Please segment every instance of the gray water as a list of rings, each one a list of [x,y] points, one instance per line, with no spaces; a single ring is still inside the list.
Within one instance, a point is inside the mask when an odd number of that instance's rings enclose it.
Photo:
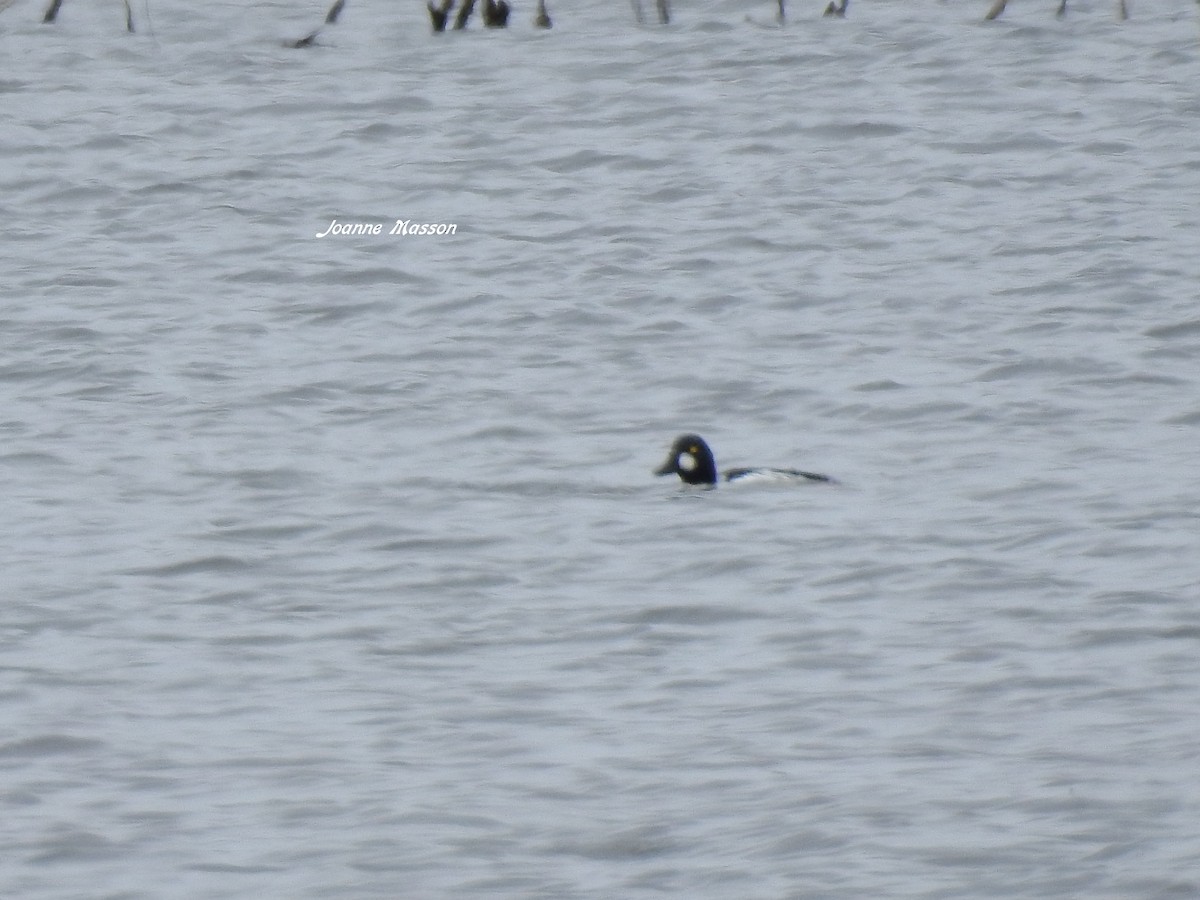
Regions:
[[[1119,24],[1109,3],[1019,3],[988,24],[983,3],[861,2],[840,22],[796,2],[783,29],[767,3],[678,3],[671,28],[636,28],[628,4],[551,3],[554,30],[535,32],[522,2],[508,31],[430,35],[422,4],[356,0],[308,52],[282,47],[320,23],[323,5],[154,2],[127,36],[119,3],[65,2],[57,26],[41,26],[41,4],[19,3],[0,16],[0,215],[0,493],[7,529],[0,580],[0,896],[28,898],[408,897],[679,898],[1185,898],[1200,895],[1200,462],[1200,28],[1193,2],[1137,3]],[[694,490],[651,475],[678,432],[704,433],[724,465],[796,466],[835,475],[839,486]],[[396,219],[457,226],[454,235],[386,235]],[[314,237],[333,221],[384,224],[384,235]]]

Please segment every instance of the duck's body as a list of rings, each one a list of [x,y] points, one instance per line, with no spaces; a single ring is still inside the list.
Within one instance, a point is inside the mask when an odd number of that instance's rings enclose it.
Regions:
[[[695,434],[685,434],[676,439],[665,462],[654,474],[660,476],[677,474],[684,483],[692,485],[715,486],[718,482],[794,484],[807,483],[834,483],[833,479],[826,475],[791,469],[763,468],[735,468],[719,473],[711,450],[703,438]]]

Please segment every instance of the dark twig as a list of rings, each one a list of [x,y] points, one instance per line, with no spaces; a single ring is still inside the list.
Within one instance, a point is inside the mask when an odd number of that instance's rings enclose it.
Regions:
[[[510,9],[507,0],[484,0],[484,5],[482,15],[484,25],[488,28],[506,28]]]
[[[457,14],[453,26],[453,30],[464,30],[466,27],[475,4],[475,0],[465,0]]]
[[[454,0],[443,0],[442,6],[438,7],[431,2],[427,2],[427,7],[430,17],[434,33],[440,33],[445,31],[448,17],[453,6]]]
[[[314,46],[317,38],[325,26],[323,25],[304,37],[295,41],[287,43],[286,46],[296,49],[306,48]],[[346,0],[336,0],[330,8],[325,19],[325,25],[336,23],[345,6]]]

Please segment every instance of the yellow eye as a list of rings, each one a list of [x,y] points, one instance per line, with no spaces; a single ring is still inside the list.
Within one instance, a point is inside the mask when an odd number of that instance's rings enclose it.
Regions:
[[[698,453],[699,448],[694,445],[689,448],[689,453],[694,454]]]

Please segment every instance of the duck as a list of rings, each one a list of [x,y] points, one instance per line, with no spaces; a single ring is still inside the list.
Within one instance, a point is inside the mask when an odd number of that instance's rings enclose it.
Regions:
[[[734,468],[721,473],[717,469],[714,455],[706,441],[699,434],[689,433],[680,436],[673,442],[666,460],[661,467],[654,471],[656,476],[678,475],[685,484],[711,487],[722,481],[733,483],[837,483],[830,476],[793,469],[763,468]]]

